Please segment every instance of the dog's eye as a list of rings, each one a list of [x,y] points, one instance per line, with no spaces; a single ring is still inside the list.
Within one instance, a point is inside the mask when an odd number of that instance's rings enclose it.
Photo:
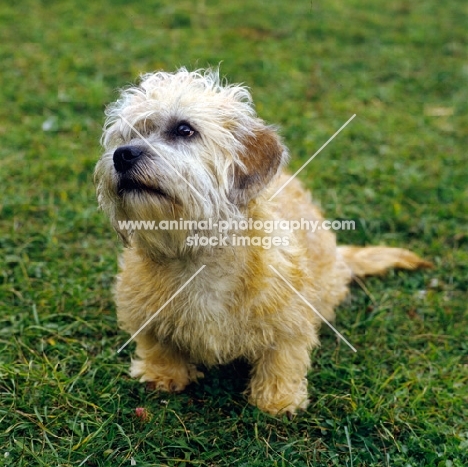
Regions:
[[[178,136],[185,137],[185,138],[193,136],[195,132],[191,126],[185,123],[180,123],[177,127],[175,132]]]

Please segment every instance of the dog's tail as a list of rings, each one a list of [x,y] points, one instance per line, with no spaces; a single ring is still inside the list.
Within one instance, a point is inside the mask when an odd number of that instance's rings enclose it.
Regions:
[[[415,254],[408,250],[400,248],[380,247],[368,247],[340,246],[338,249],[355,276],[362,277],[368,275],[376,275],[384,273],[387,269],[394,268],[412,269],[425,268],[433,268],[433,264],[420,258]]]

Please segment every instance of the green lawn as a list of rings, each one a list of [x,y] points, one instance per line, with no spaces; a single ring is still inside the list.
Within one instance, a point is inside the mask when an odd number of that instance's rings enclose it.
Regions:
[[[468,157],[468,12],[466,1],[404,0],[296,1],[109,1],[90,2],[23,0],[0,4],[0,465],[11,466],[305,466],[462,467],[468,465],[467,214]],[[117,356],[116,351],[129,336],[118,330],[111,290],[120,245],[103,214],[97,211],[92,175],[98,156],[104,106],[117,97],[116,89],[134,81],[141,72],[221,63],[223,75],[250,86],[260,115],[278,126],[291,151],[293,168],[299,168],[354,112],[358,116],[300,175],[331,218],[357,219],[358,230],[338,233],[341,243],[405,245],[434,262],[436,270],[415,273],[397,272],[364,281],[367,292],[354,285],[352,298],[339,309],[336,326],[358,350],[356,354],[324,328],[322,348],[314,352],[310,383],[311,407],[293,420],[273,418],[248,405],[243,395],[247,371],[241,363],[208,371],[205,379],[178,396],[148,392],[127,374],[132,344]],[[148,412],[145,421],[134,414],[139,406]]]

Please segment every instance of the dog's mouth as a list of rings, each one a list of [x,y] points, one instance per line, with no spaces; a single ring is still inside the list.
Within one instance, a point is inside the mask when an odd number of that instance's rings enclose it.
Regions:
[[[123,196],[125,194],[133,192],[142,192],[150,194],[156,196],[165,198],[169,198],[169,195],[159,188],[157,187],[151,187],[136,181],[132,179],[127,178],[123,178],[119,181],[117,190],[119,196]]]

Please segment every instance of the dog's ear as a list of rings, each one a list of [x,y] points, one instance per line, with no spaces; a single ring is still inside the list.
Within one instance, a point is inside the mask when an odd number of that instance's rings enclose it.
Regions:
[[[253,131],[253,134],[243,138],[243,151],[239,154],[239,158],[243,166],[236,164],[233,169],[233,182],[230,194],[230,199],[234,204],[241,205],[246,204],[266,187],[284,164],[288,157],[288,152],[281,142],[273,127],[269,127],[259,123]]]

